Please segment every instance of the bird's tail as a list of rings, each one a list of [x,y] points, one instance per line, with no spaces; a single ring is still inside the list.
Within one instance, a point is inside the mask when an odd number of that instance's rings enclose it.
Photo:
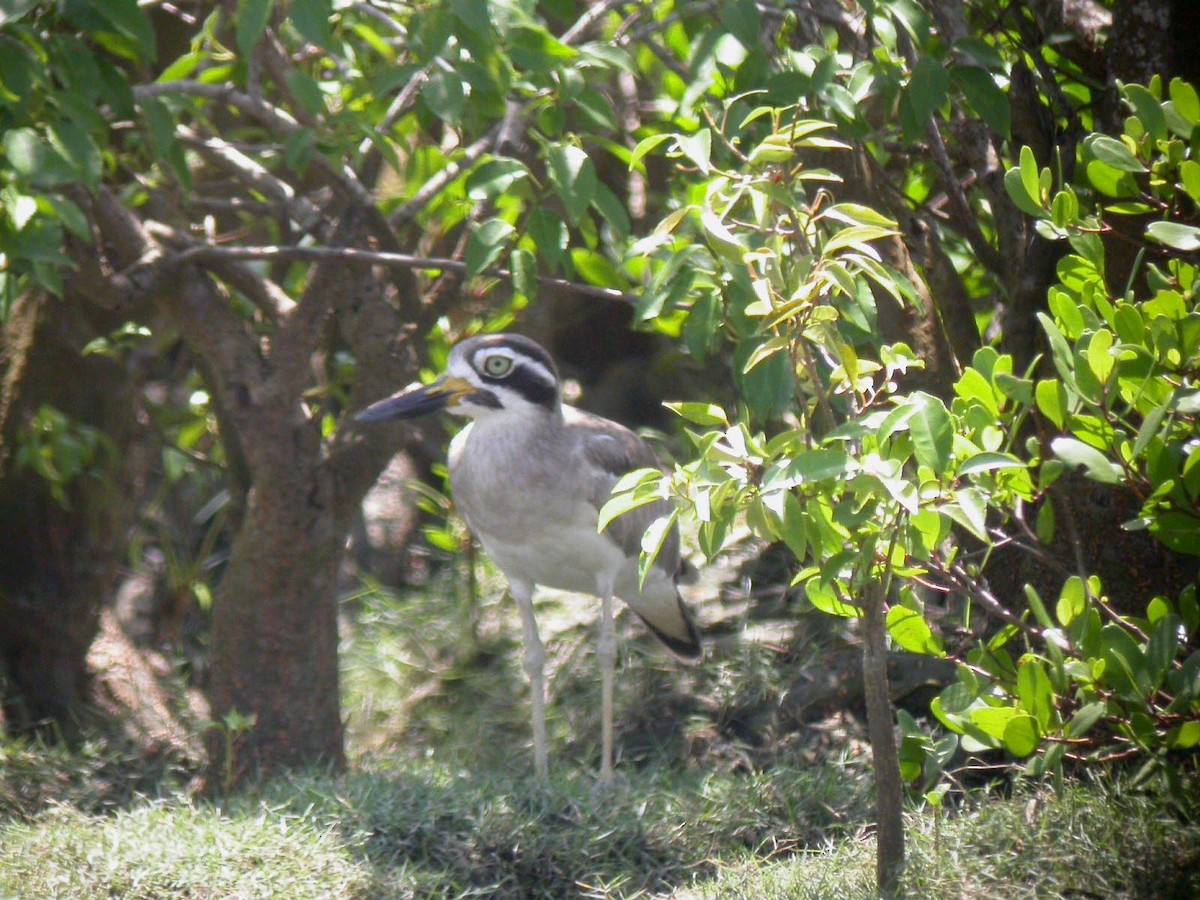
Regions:
[[[657,610],[652,617],[646,609],[641,610],[631,606],[649,629],[677,658],[686,663],[696,663],[702,658],[702,647],[700,635],[692,615],[676,590],[674,608],[669,615],[663,615],[665,611]]]

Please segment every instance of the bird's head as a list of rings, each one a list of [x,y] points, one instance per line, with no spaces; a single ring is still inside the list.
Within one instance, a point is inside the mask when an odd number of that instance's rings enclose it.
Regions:
[[[355,416],[356,420],[367,422],[422,416],[443,409],[453,414],[477,418],[499,415],[523,415],[558,412],[560,404],[558,373],[552,358],[539,344],[522,336],[510,334],[476,336],[461,342],[451,350],[444,375],[431,384],[407,388],[364,409]]]

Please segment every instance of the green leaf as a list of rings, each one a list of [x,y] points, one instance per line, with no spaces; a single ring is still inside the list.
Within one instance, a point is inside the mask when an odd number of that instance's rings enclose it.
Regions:
[[[678,516],[678,510],[673,507],[668,515],[658,517],[652,521],[643,534],[640,544],[642,556],[639,562],[639,586],[644,585],[646,577],[652,569],[667,539],[671,535]]]
[[[1189,197],[1194,201],[1200,201],[1200,163],[1188,158],[1180,164],[1179,170],[1181,183]]]
[[[1041,730],[1046,732],[1051,727],[1055,710],[1055,695],[1048,675],[1042,662],[1032,657],[1022,661],[1018,666],[1017,692],[1022,707],[1035,718]]]
[[[949,413],[940,399],[932,395],[919,391],[913,393],[909,402],[916,404],[918,411],[909,419],[908,427],[918,462],[940,474],[948,467],[953,443],[954,429]]]
[[[1123,141],[1106,135],[1094,134],[1086,138],[1083,145],[1085,154],[1089,154],[1096,160],[1113,169],[1120,171],[1138,174],[1148,171]]]
[[[972,487],[962,487],[953,492],[954,501],[941,506],[941,511],[970,532],[982,542],[990,544],[991,540],[986,528],[986,501],[981,491]]]
[[[711,166],[711,151],[712,137],[710,129],[704,128],[693,134],[676,136],[676,143],[679,149],[700,171],[704,175],[710,174]]]
[[[1004,729],[1002,738],[1004,746],[1009,752],[1018,757],[1024,757],[1031,754],[1036,750],[1041,738],[1037,720],[1032,716],[1020,714],[1009,720]]]
[[[500,219],[493,218],[482,223],[473,230],[468,240],[464,255],[464,260],[466,267],[465,278],[469,280],[476,277],[496,261],[504,251],[510,237],[515,231],[512,225]]]
[[[864,249],[869,242],[892,236],[897,233],[893,228],[868,225],[855,225],[839,230],[822,246],[822,256],[831,257],[837,252],[844,249]]]
[[[18,20],[37,5],[38,0],[8,0],[0,5],[0,28]]]
[[[70,121],[64,120],[52,125],[48,130],[49,142],[62,158],[66,160],[75,171],[82,182],[89,187],[94,187],[98,184],[102,170],[102,158],[99,150],[88,134]]]
[[[743,45],[747,51],[753,52],[758,48],[762,16],[754,0],[735,0],[721,4],[718,8],[722,25]]]
[[[627,281],[613,263],[600,252],[581,247],[570,250],[570,257],[576,273],[587,283],[603,287],[625,290],[628,286]]]
[[[1187,140],[1191,139],[1196,125],[1200,123],[1200,98],[1192,85],[1179,78],[1173,78],[1169,86],[1170,101],[1163,106],[1169,127],[1177,134]]]
[[[275,0],[238,0],[235,22],[235,43],[242,56],[249,57],[265,31],[270,19]]]
[[[44,187],[55,187],[78,181],[78,175],[74,167],[32,128],[18,128],[5,131],[3,138],[4,153],[13,170],[35,186]]]
[[[887,611],[886,622],[888,631],[892,639],[901,649],[914,653],[928,656],[943,657],[945,653],[940,641],[930,628],[928,623],[920,612],[904,606],[894,606]]]
[[[1025,715],[1018,709],[1014,707],[998,706],[981,706],[970,711],[969,721],[987,735],[1002,741],[1008,724],[1015,718]]]
[[[558,270],[564,258],[569,238],[567,226],[562,217],[546,207],[538,207],[531,212],[527,224],[527,232],[536,244],[536,252],[551,271]]]
[[[1200,124],[1200,96],[1194,86],[1180,78],[1172,78],[1168,88],[1168,93],[1171,101],[1180,115],[1193,125]]]
[[[1005,91],[998,85],[990,72],[978,66],[966,65],[957,65],[950,68],[951,82],[961,91],[971,107],[990,128],[1003,138],[1008,136],[1011,125],[1011,104]]]
[[[1159,100],[1151,92],[1141,85],[1134,84],[1124,86],[1121,90],[1145,129],[1155,140],[1165,140],[1169,137],[1167,119]]]
[[[773,466],[763,477],[763,490],[783,490],[802,484],[811,484],[843,477],[855,470],[855,460],[843,450],[831,448],[817,448],[796,455]]]
[[[1026,463],[1011,454],[987,451],[982,451],[965,460],[958,468],[957,473],[961,478],[979,472],[1018,468],[1026,468]]]
[[[515,183],[528,177],[530,172],[525,165],[518,160],[505,158],[493,158],[485,161],[475,168],[465,180],[466,195],[472,200],[491,200],[506,192]]]
[[[700,402],[670,402],[663,405],[688,421],[703,426],[714,426],[719,425],[728,427],[729,423],[724,410],[716,404]]]
[[[1089,181],[1095,189],[1106,196],[1116,198],[1127,198],[1136,196],[1138,192],[1137,183],[1129,172],[1119,170],[1099,160],[1093,160],[1087,163],[1085,170]]]
[[[582,149],[572,144],[556,144],[547,149],[550,179],[554,184],[565,208],[568,221],[573,225],[577,225],[591,203],[595,195],[597,180],[595,169],[590,159]]]
[[[578,51],[554,37],[545,28],[538,25],[522,25],[509,30],[509,53],[514,64],[522,69],[537,72],[549,72],[576,58]]]
[[[90,240],[92,236],[88,220],[83,211],[72,201],[66,198],[53,195],[49,195],[43,198],[52,207],[59,218],[71,233],[84,240]]]
[[[1180,724],[1169,731],[1166,739],[1167,745],[1170,749],[1181,750],[1189,750],[1200,744],[1200,720],[1192,720]]]
[[[1077,739],[1082,737],[1099,721],[1103,718],[1106,712],[1106,703],[1098,701],[1083,705],[1075,714],[1067,724],[1064,730],[1065,736],[1070,739]]]
[[[142,60],[146,62],[153,62],[157,56],[155,32],[146,14],[139,6],[137,0],[104,0],[104,2],[95,3],[91,6],[110,23],[118,33],[133,41]]]
[[[429,110],[449,125],[456,126],[460,123],[466,100],[462,79],[458,74],[439,69],[432,73],[421,89],[421,98]]]
[[[1022,185],[1027,196],[1041,209],[1043,204],[1041,188],[1041,173],[1035,156],[1032,149],[1027,146],[1022,146],[1019,155],[1019,168]]]
[[[673,139],[678,140],[678,135],[667,133],[650,135],[638,142],[631,155],[629,165],[630,170],[643,167],[639,166],[641,159],[662,144]]]
[[[805,595],[815,608],[830,615],[853,618],[862,616],[863,611],[860,607],[842,602],[833,587],[824,583],[818,578],[812,578],[805,583]]]
[[[1200,228],[1175,222],[1160,221],[1149,224],[1146,229],[1146,235],[1157,242],[1185,252],[1192,252],[1200,250]]]
[[[512,252],[510,260],[510,267],[514,291],[530,300],[536,299],[538,292],[536,257],[529,250],[517,249]]]
[[[1200,557],[1200,519],[1186,513],[1174,511],[1167,511],[1156,516],[1149,528],[1150,533],[1165,546],[1174,551]]]
[[[912,106],[913,112],[922,124],[935,111],[945,104],[950,77],[940,60],[932,56],[921,56],[914,65],[906,93]]]
[[[1062,588],[1056,606],[1056,618],[1063,627],[1069,626],[1085,611],[1087,603],[1083,581],[1078,576],[1072,575],[1067,579]]]
[[[1006,171],[1004,178],[1004,185],[1007,192],[1014,203],[1021,211],[1035,218],[1045,218],[1046,212],[1039,203],[1040,190],[1030,193],[1021,169],[1016,166]],[[1033,161],[1032,150],[1028,157]],[[1027,148],[1023,147],[1022,152],[1023,156]]]
[[[742,265],[746,249],[711,209],[705,208],[700,212],[700,221],[708,240],[709,245],[725,260],[735,265]]]
[[[1083,470],[1089,478],[1100,483],[1113,484],[1120,484],[1124,476],[1120,466],[1110,460],[1097,449],[1077,439],[1068,437],[1058,437],[1051,441],[1051,449],[1055,456],[1071,467]]]
[[[612,496],[601,508],[598,516],[597,533],[603,532],[614,519],[626,513],[661,499],[655,488],[663,476],[659,470],[651,468],[642,468],[627,473],[612,487]]]
[[[1179,647],[1179,634],[1183,621],[1172,613],[1163,616],[1156,621],[1146,648],[1146,659],[1152,686],[1156,689],[1162,686],[1170,672]]]
[[[297,32],[307,41],[325,50],[332,50],[332,38],[329,21],[333,13],[331,0],[292,0],[289,11],[289,17]]]

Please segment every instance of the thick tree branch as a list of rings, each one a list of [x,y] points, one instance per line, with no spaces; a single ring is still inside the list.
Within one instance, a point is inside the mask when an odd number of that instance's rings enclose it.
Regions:
[[[254,304],[269,321],[276,321],[290,314],[295,306],[294,301],[274,282],[234,260],[220,259],[210,261],[207,266],[220,278],[236,289]],[[174,253],[196,246],[201,243],[189,236],[158,222],[148,221],[145,226],[147,232]],[[167,256],[165,265],[172,265],[171,257]]]

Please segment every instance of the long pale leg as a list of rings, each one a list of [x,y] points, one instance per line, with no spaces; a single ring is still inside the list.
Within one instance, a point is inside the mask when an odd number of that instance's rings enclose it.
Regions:
[[[603,788],[610,786],[614,781],[613,764],[613,720],[615,663],[617,655],[617,643],[613,605],[613,585],[601,583],[600,588],[602,605],[597,648],[597,656],[601,671],[601,717],[602,755],[598,783]]]
[[[510,592],[518,606],[522,622],[524,650],[523,666],[529,678],[533,736],[535,773],[538,779],[543,782],[548,781],[548,749],[545,720],[544,649],[538,631],[532,603],[534,584],[510,580]]]

